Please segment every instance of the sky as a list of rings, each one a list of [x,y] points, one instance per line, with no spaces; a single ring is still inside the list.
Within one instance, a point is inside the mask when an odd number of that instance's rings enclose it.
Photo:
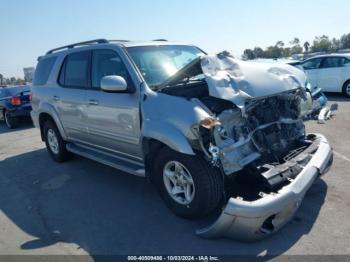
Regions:
[[[93,0],[0,0],[0,73],[7,77],[13,76],[23,77],[23,67],[36,66],[37,57],[44,54],[47,50],[60,46],[76,42],[99,38],[114,39],[147,40],[163,38],[173,41],[194,44],[211,53],[227,50],[239,58],[245,48],[264,47],[275,44],[279,39],[287,43],[295,37],[299,38],[301,42],[313,40],[315,36],[324,34],[329,36],[338,38],[345,33],[350,33],[350,24],[349,19],[350,1],[346,0],[278,0],[169,0],[165,1],[159,0]]]

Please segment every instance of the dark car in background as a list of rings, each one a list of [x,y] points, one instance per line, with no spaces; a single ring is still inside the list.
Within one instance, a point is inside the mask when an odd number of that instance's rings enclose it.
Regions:
[[[16,128],[20,124],[21,120],[26,119],[24,118],[30,119],[31,103],[31,99],[30,86],[18,86],[6,87],[0,88],[0,118],[3,118],[8,128]]]

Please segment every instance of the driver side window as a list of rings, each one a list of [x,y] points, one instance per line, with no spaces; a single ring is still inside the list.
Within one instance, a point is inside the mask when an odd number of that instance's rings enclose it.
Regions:
[[[100,50],[94,50],[92,57],[92,78],[91,76],[92,84],[92,88],[96,89],[100,89],[100,85],[101,79],[105,76],[115,75],[123,77],[127,83],[129,89],[132,87],[132,82],[127,70],[122,60],[118,54],[112,50],[108,50],[102,49]]]
[[[314,58],[316,59],[311,59],[303,63],[302,66],[304,70],[317,69],[319,68],[322,60],[322,58]]]

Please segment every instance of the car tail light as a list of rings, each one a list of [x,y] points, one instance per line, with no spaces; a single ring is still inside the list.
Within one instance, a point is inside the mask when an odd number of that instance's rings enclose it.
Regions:
[[[29,100],[31,103],[32,99],[32,94],[29,94]]]
[[[15,106],[21,105],[21,100],[19,96],[15,96],[10,99],[10,103]]]

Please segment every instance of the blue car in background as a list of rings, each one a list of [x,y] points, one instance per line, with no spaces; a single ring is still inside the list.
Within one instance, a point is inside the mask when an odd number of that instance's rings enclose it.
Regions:
[[[0,88],[0,118],[2,117],[6,124],[8,128],[12,129],[17,127],[22,119],[26,118],[30,119],[31,103],[31,93],[30,86],[13,86],[11,87],[6,87]]]

